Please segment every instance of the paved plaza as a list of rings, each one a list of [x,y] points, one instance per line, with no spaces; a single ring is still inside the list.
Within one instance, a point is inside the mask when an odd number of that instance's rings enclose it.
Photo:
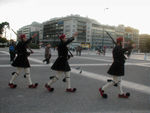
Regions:
[[[129,99],[122,99],[118,98],[118,88],[113,87],[105,92],[109,95],[107,99],[103,99],[100,95],[98,89],[105,84],[108,78],[110,77],[107,72],[112,62],[112,58],[111,51],[107,51],[106,56],[101,55],[97,55],[95,51],[83,51],[82,56],[76,56],[73,51],[74,57],[69,60],[71,68],[71,86],[77,88],[77,92],[73,93],[69,93],[65,92],[66,87],[66,83],[62,82],[63,76],[52,86],[55,88],[55,92],[49,92],[45,89],[44,85],[49,79],[49,77],[55,74],[50,68],[53,63],[57,57],[57,52],[52,50],[52,54],[51,63],[48,65],[43,63],[42,61],[44,58],[44,49],[34,50],[34,54],[29,57],[29,59],[31,66],[31,77],[33,82],[38,82],[39,86],[35,89],[28,89],[28,81],[23,77],[24,73],[22,72],[18,78],[15,81],[18,86],[16,89],[11,89],[8,87],[8,83],[11,77],[11,73],[15,71],[15,68],[10,65],[9,57],[8,48],[0,48],[0,77],[1,75],[0,84],[0,113],[150,113],[150,61],[148,56],[145,60],[144,54],[134,54],[127,60],[125,68],[125,75],[123,78],[123,91],[132,93]],[[79,72],[82,70],[82,73]]]

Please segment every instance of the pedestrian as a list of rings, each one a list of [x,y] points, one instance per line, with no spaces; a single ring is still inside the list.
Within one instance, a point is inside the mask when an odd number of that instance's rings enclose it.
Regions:
[[[11,41],[10,44],[9,48],[10,58],[10,60],[11,64],[14,60],[16,53],[15,52],[15,48],[16,46],[14,41]]]
[[[55,76],[51,76],[49,81],[45,84],[45,88],[46,87],[48,91],[52,92],[55,89],[51,87],[53,83],[57,81],[61,76],[63,74],[65,75],[65,79],[62,81],[66,81],[67,83],[67,87],[66,91],[69,92],[75,92],[76,90],[76,88],[71,88],[70,75],[71,68],[70,67],[68,61],[70,55],[68,53],[69,49],[68,51],[67,45],[73,41],[75,37],[79,34],[77,33],[78,32],[74,33],[72,37],[68,39],[65,38],[67,37],[63,34],[59,37],[60,41],[60,42],[57,49],[58,51],[58,57],[52,66],[51,69],[55,71],[56,73],[56,75]]]
[[[100,55],[101,51],[101,49],[99,47],[97,50],[97,54]]]
[[[82,48],[83,47],[79,46],[78,47],[79,56],[81,56]]]
[[[81,46],[77,46],[76,49],[76,56],[81,56],[82,47]]]
[[[12,64],[12,66],[16,67],[16,72],[14,72],[12,73],[12,77],[9,83],[9,87],[12,88],[16,88],[17,86],[18,85],[14,84],[14,81],[19,75],[22,70],[24,70],[25,74],[25,75],[27,78],[29,82],[29,86],[27,87],[32,88],[36,88],[38,85],[38,83],[33,84],[30,76],[30,65],[28,59],[29,54],[30,56],[30,52],[27,52],[27,48],[29,43],[31,42],[32,38],[36,37],[37,34],[34,34],[31,38],[27,39],[26,37],[27,36],[23,34],[19,36],[20,40],[16,46],[16,52],[17,56]]]
[[[136,46],[133,43],[132,45],[125,48],[122,48],[123,37],[118,37],[117,39],[117,43],[114,49],[113,50],[113,62],[109,69],[107,73],[111,75],[112,76],[112,80],[110,79],[107,80],[108,84],[107,82],[102,88],[99,88],[99,91],[101,95],[103,98],[107,98],[107,93],[106,95],[105,90],[112,86],[115,86],[119,88],[120,92],[118,96],[120,98],[128,98],[130,95],[130,93],[125,93],[123,92],[121,82],[122,82],[122,78],[124,75],[124,66],[126,58],[124,54],[125,54],[125,52],[129,51]]]
[[[79,54],[78,46],[75,48],[76,52],[76,56],[80,55]]]
[[[51,53],[51,47],[50,49],[51,45],[49,44],[47,44],[45,50],[45,59],[42,61],[45,62],[46,60],[46,64],[49,64],[50,63]]]
[[[103,49],[103,54],[105,57],[106,50],[106,46],[104,46]]]

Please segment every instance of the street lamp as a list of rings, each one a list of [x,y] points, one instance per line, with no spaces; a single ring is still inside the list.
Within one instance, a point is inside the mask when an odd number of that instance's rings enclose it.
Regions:
[[[104,42],[104,32],[105,30],[103,25],[103,35],[102,44],[102,48],[103,50]],[[104,8],[104,14],[105,16],[105,12],[110,9],[108,8]]]

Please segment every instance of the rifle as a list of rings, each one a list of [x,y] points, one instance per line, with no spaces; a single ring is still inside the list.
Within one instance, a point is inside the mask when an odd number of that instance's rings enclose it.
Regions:
[[[111,36],[107,31],[105,31],[107,34],[111,39],[114,44],[117,45],[117,44]],[[131,54],[132,49],[129,49],[125,54],[129,57]],[[130,47],[131,46],[131,42],[128,46]]]
[[[67,47],[67,49],[70,54],[69,56],[68,54],[68,59],[71,59],[69,58],[74,56],[73,55],[69,49]]]
[[[111,39],[114,44],[117,45],[117,44],[112,37],[107,31],[105,31],[107,34]]]

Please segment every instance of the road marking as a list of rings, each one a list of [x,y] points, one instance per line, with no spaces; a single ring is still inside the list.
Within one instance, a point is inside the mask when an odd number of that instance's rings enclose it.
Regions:
[[[74,58],[80,59],[78,58],[83,59],[87,59],[92,60],[101,61],[110,62],[108,65],[109,65],[110,65],[110,63],[112,63],[113,60],[108,60],[110,59],[105,60],[107,59],[97,58],[86,57],[80,56],[81,57],[77,56],[74,56]],[[150,62],[148,63],[125,63],[125,65],[135,65],[147,67],[150,67],[150,66],[147,65],[150,64]],[[37,61],[36,59],[29,57],[29,59],[31,59],[33,61],[40,63],[42,63],[42,61]],[[99,64],[86,64],[88,65],[92,65],[90,66],[95,65],[107,65],[106,63],[103,63]],[[0,51],[1,52],[5,54],[9,55],[9,52],[5,51]],[[81,66],[84,66],[84,64],[81,64]],[[74,66],[75,65],[76,67],[76,64],[71,65]],[[54,59],[56,59],[55,57]],[[31,54],[31,56],[32,56],[32,55]]]
[[[112,62],[111,60],[107,60],[94,58],[86,57],[75,57],[77,58],[81,58],[86,59],[84,58],[89,59],[101,61],[104,61],[111,62],[111,63],[107,63],[93,64],[70,64],[70,66],[107,66],[112,64]],[[125,63],[125,65],[134,65],[138,66],[150,67],[150,63],[129,63]],[[39,63],[43,63],[43,62],[37,59],[29,57],[29,59],[35,62]],[[147,65],[149,64],[149,66]],[[52,64],[51,63],[51,65],[52,65]]]
[[[130,89],[138,91],[144,93],[150,94],[150,87],[145,85],[140,84],[128,81],[122,80],[122,85],[127,88],[131,88]],[[92,73],[87,71],[83,71],[81,75],[86,77],[98,80],[103,81],[108,81],[106,80],[110,78],[108,77],[107,77],[104,75]],[[77,74],[79,74],[79,70],[72,68],[70,69],[72,69],[71,72]],[[33,60],[39,63],[41,62],[43,62],[37,59],[30,58],[30,60]]]
[[[31,64],[31,67],[48,67],[52,65],[48,64],[49,65],[45,64],[47,65],[42,64],[44,65],[40,64],[41,65],[37,64]],[[5,64],[7,65],[0,65],[1,68],[6,67],[14,67],[9,64]]]
[[[134,90],[144,93],[150,94],[150,86],[148,86],[140,84],[133,82],[122,80],[122,84],[124,87],[129,88],[133,90]],[[86,71],[82,71],[82,74],[81,75],[86,77],[98,80],[103,81],[108,81],[106,80],[111,78],[109,77],[104,76],[106,75],[97,74]],[[77,74],[79,74],[79,70],[72,68],[71,67],[71,72]],[[41,62],[43,62],[37,59],[30,58],[30,60],[31,60],[35,61],[39,63]]]
[[[127,87],[125,88],[130,88],[130,89],[138,91],[143,93],[150,94],[150,86],[148,86],[140,84],[137,83],[124,80],[122,80],[122,86]],[[107,79],[110,79],[110,77],[106,77],[106,75],[104,75],[93,73],[86,71],[82,71],[82,74],[80,75],[90,78],[95,79],[101,81],[105,81],[106,83]],[[73,68],[72,68],[71,72],[77,74],[79,74],[79,71]]]
[[[0,51],[2,53],[9,55],[9,52],[5,51]]]
[[[70,64],[71,67],[75,66],[76,67],[81,67],[94,66],[109,66],[112,64],[110,63],[103,63],[99,64]],[[31,64],[32,67],[41,67],[39,66],[44,67],[52,66],[52,63],[48,64],[45,64],[41,61],[37,61],[36,59],[32,59],[28,58],[32,61],[37,63],[41,63],[39,64]],[[135,64],[131,63],[127,63],[126,65],[135,65],[139,66],[150,67],[150,66],[145,65],[147,64],[145,63],[141,64],[135,63],[137,64],[133,63]],[[9,64],[2,64],[4,65],[0,65],[0,67],[11,67],[11,65]],[[146,63],[148,64],[150,65],[150,63]],[[42,63],[44,64],[41,64]]]
[[[70,66],[104,66],[111,65],[112,61],[113,60],[108,60],[95,58],[87,57],[83,57],[75,56],[75,58],[88,59],[92,60],[103,61],[109,62],[111,63],[107,63],[95,64],[70,64]],[[125,65],[133,65],[145,67],[150,67],[150,63],[125,63]],[[39,63],[43,63],[43,62],[34,58],[29,57],[29,60]],[[2,53],[9,55],[9,52],[5,51],[0,51]],[[52,65],[51,63],[50,65]],[[3,67],[2,65],[1,67]]]
[[[85,57],[81,57],[75,56],[75,58],[85,59],[94,60],[101,61],[112,62],[112,60],[101,59],[97,58]]]
[[[122,85],[127,88],[129,88],[133,90],[139,91],[140,92],[150,94],[150,86],[148,86],[140,84],[133,82],[122,80]],[[95,79],[101,81],[108,81],[106,80],[110,78],[111,77],[107,77],[104,75],[93,73],[86,71],[82,71],[82,74],[80,75],[90,78]],[[44,63],[42,61],[34,58],[29,57],[29,60],[42,64],[40,63]],[[79,74],[79,70],[75,69],[76,68],[72,68],[71,72],[77,74]],[[30,65],[33,66],[49,66],[52,64],[48,65],[42,65],[36,64],[38,65],[34,64],[36,65]],[[4,67],[5,66],[9,67],[12,65],[0,65],[0,67]],[[8,54],[8,52],[3,51],[3,53]],[[141,65],[145,64],[144,63],[142,64],[137,64],[141,66]],[[89,64],[92,65],[97,65],[95,64]],[[105,64],[103,65],[107,65],[109,64]],[[85,66],[87,65],[85,64],[84,64]],[[130,64],[132,63],[127,63]],[[81,65],[80,63],[79,65]]]

